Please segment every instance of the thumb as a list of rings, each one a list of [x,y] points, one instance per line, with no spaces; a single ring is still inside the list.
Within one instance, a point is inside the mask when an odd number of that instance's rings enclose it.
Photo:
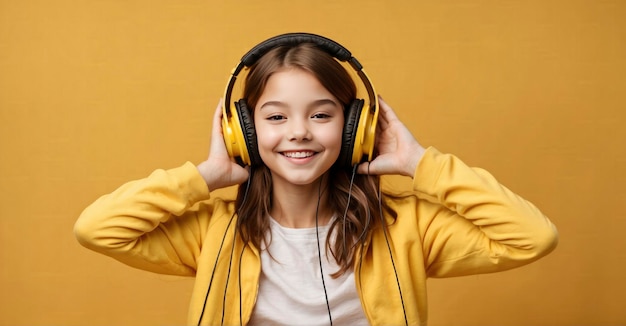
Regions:
[[[360,163],[357,168],[357,172],[358,174],[375,175],[375,170],[372,170],[372,162],[362,162],[364,163]]]
[[[221,156],[226,156],[228,155],[226,147],[222,127],[222,100],[220,99],[216,108],[213,118],[212,133],[210,143],[210,153]]]

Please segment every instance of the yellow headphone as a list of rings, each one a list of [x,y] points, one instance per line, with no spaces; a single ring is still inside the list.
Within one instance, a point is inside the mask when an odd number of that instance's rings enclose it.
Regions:
[[[257,165],[262,163],[258,150],[256,134],[251,113],[244,98],[231,103],[231,97],[236,78],[243,69],[248,69],[261,57],[273,48],[280,46],[293,46],[303,43],[312,43],[341,62],[348,62],[360,78],[368,94],[370,108],[363,110],[365,100],[356,98],[345,110],[345,120],[342,139],[342,149],[337,163],[342,166],[352,166],[366,160],[371,162],[374,149],[379,106],[375,89],[363,69],[362,65],[351,54],[347,49],[336,42],[322,36],[308,33],[288,33],[273,37],[257,45],[242,57],[241,61],[233,70],[225,91],[222,120],[222,127],[225,145],[230,156],[243,165]]]

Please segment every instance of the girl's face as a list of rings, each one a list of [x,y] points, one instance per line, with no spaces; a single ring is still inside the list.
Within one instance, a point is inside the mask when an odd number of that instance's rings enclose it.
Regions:
[[[266,86],[255,108],[254,120],[260,157],[272,172],[273,183],[283,182],[296,185],[307,185],[312,183],[328,171],[338,158],[342,145],[342,133],[344,122],[343,105],[310,73],[300,69],[287,69],[274,73],[268,80]]]

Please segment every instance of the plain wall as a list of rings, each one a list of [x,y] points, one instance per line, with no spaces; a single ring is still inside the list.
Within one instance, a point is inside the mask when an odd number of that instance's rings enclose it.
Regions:
[[[430,325],[626,325],[626,256],[625,252],[626,152],[626,1],[554,1],[172,1],[127,0],[123,1],[0,1],[0,325],[179,325],[185,323],[192,280],[158,275],[136,270],[82,248],[73,237],[72,226],[84,207],[127,181],[146,176],[154,169],[176,167],[187,161],[200,163],[208,153],[211,117],[232,68],[249,48],[267,38],[283,32],[304,31],[323,34],[345,45],[363,64],[377,88],[423,145],[454,153],[472,165],[486,168],[508,187],[535,203],[559,228],[561,239],[556,251],[536,263],[509,272],[429,281]]]

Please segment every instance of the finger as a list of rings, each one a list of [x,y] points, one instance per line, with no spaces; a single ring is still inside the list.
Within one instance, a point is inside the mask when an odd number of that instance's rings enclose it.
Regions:
[[[383,114],[379,114],[377,123],[380,129],[385,129],[387,128],[389,124],[387,120],[385,119]]]
[[[379,112],[378,119],[377,123],[381,130],[382,129],[386,129],[389,124],[389,121],[385,110],[383,110],[382,106],[379,101]]]
[[[222,117],[222,99],[220,99],[215,110],[213,120],[213,128],[214,132],[218,131],[219,129],[220,135],[222,132],[222,123],[221,125]]]
[[[213,118],[212,134],[211,139],[211,153],[222,155],[225,155],[226,151],[227,151],[225,147],[222,126],[222,101],[221,98],[215,110]]]
[[[388,123],[388,121],[386,111],[383,107],[382,101],[379,101],[379,115],[378,117],[379,121],[380,121],[384,123]]]
[[[365,162],[360,164],[359,164],[357,168],[357,173],[360,174],[364,174],[368,175],[373,174],[372,170],[371,169],[371,162]]]
[[[383,97],[379,97],[379,100],[381,112],[385,120],[388,122],[398,119],[390,105],[385,102],[382,98]]]

